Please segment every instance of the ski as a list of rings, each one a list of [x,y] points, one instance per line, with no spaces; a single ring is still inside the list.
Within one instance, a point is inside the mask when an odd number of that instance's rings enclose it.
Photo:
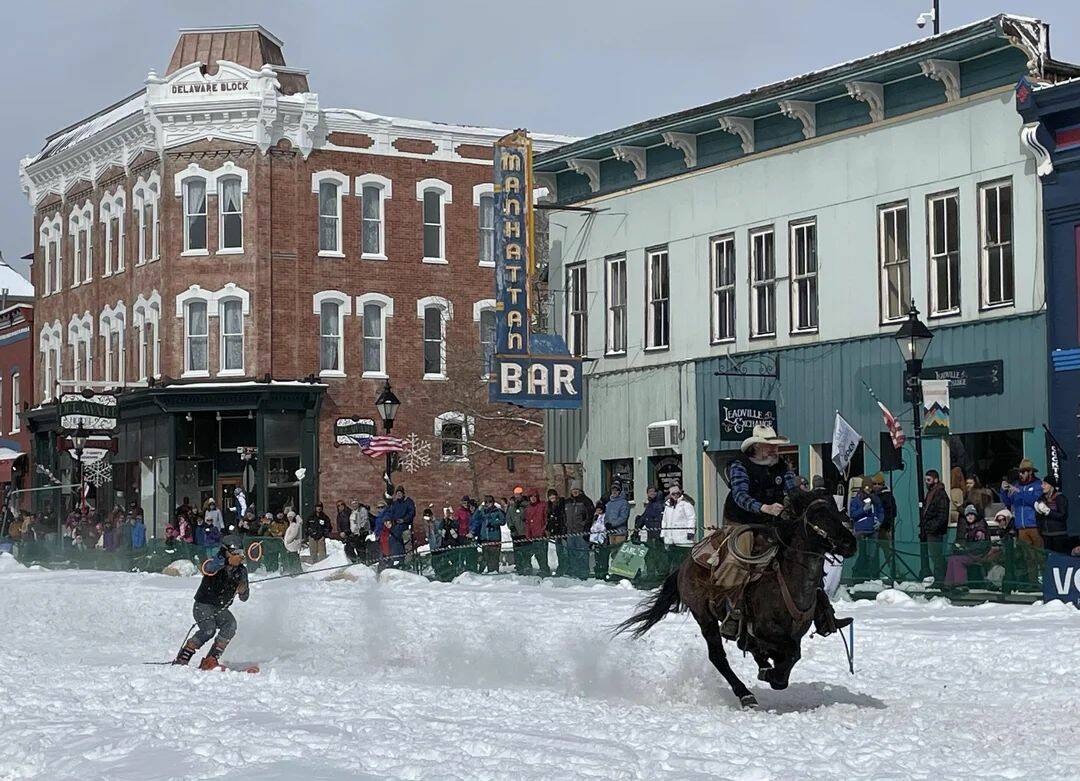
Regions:
[[[207,668],[211,671],[222,671],[243,672],[253,674],[261,672],[258,664],[252,663],[223,663],[219,662],[214,668]],[[170,666],[176,663],[172,661],[143,661],[143,665],[152,665],[161,666],[168,665]],[[190,669],[202,669],[195,665],[190,665]],[[188,665],[183,666],[188,667]]]

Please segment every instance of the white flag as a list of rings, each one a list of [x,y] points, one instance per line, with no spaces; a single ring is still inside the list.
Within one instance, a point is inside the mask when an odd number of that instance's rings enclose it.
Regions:
[[[832,444],[832,460],[837,469],[842,473],[846,471],[853,455],[862,439],[858,432],[837,412],[834,425]]]

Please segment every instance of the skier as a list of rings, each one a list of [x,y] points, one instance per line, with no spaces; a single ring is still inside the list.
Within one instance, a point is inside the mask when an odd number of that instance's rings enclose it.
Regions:
[[[228,609],[236,595],[245,602],[249,595],[247,571],[243,563],[242,549],[234,540],[223,543],[216,557],[204,561],[200,567],[203,577],[194,599],[193,616],[199,629],[179,650],[173,664],[186,665],[198,649],[217,634],[209,654],[200,663],[199,668],[205,670],[214,669],[219,666],[219,659],[236,632],[236,620]]]

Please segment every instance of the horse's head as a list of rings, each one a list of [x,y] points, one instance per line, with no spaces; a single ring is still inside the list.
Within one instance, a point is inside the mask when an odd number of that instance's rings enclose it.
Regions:
[[[792,535],[804,538],[811,549],[825,553],[834,553],[845,557],[854,555],[857,549],[857,540],[847,524],[847,517],[837,509],[834,499],[825,489],[818,489],[811,491],[795,491],[787,496],[784,503],[785,507],[783,518],[787,521]]]

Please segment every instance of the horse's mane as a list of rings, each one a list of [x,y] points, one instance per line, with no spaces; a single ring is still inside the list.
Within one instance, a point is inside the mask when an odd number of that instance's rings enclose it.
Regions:
[[[815,501],[821,499],[827,499],[831,501],[831,496],[825,488],[815,489],[816,490],[807,491],[797,490],[787,494],[785,498],[785,506],[789,511],[792,517],[796,518],[802,515],[809,506]]]

